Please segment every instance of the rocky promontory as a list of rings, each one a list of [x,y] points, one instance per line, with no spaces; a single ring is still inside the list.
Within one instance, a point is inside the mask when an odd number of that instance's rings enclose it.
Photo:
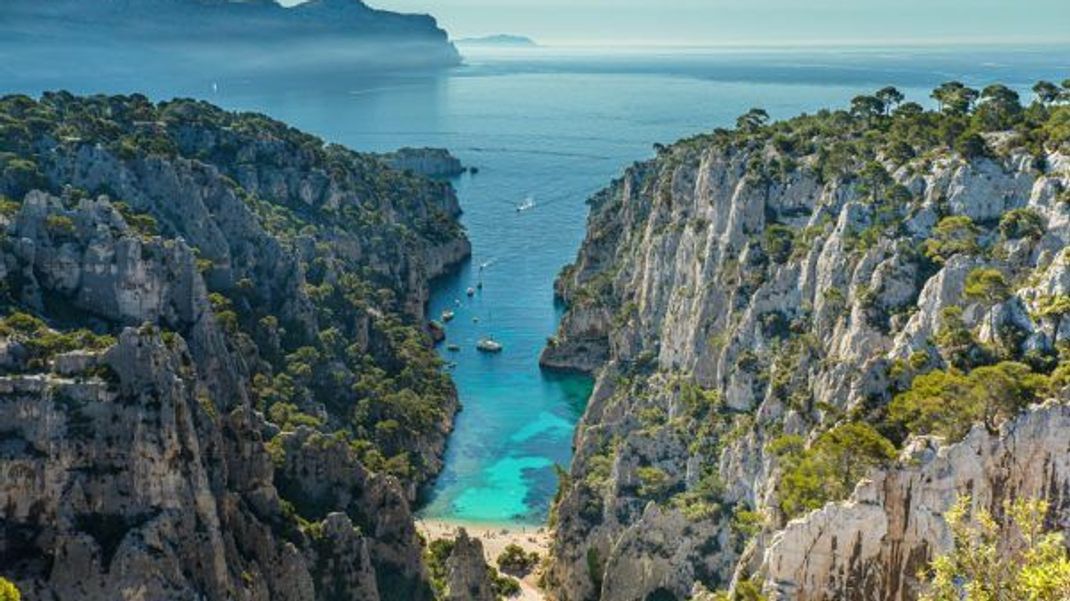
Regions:
[[[459,176],[467,171],[460,160],[450,154],[448,150],[436,148],[401,148],[394,152],[382,155],[383,160],[392,168],[403,171],[410,171],[430,178],[449,178]]]
[[[587,234],[576,261],[562,272],[555,289],[569,309],[542,356],[543,366],[594,373],[598,382],[575,435],[575,457],[553,509],[554,543],[546,579],[552,596],[559,601],[710,598],[719,589],[742,599],[915,599],[924,588],[917,571],[952,546],[944,514],[960,496],[1000,517],[1005,501],[1021,497],[1048,500],[1047,527],[1065,530],[1070,514],[1066,361],[1070,226],[1070,132],[1064,127],[1070,108],[1049,95],[1023,107],[1016,92],[997,84],[978,91],[952,81],[934,92],[941,109],[927,110],[890,88],[854,99],[850,110],[827,110],[775,123],[759,108],[742,115],[736,127],[657,147],[657,158],[637,164],[592,199]]]
[[[431,599],[434,595],[410,511],[416,488],[438,471],[458,399],[422,327],[429,280],[469,253],[451,186],[390,169],[379,158],[333,146],[260,115],[229,113],[207,104],[185,100],[156,104],[140,96],[83,98],[61,93],[0,99],[0,428],[0,572],[30,599]]]
[[[422,70],[437,70],[459,65],[462,59],[447,34],[430,15],[405,14],[372,8],[360,0],[314,0],[287,7],[274,0],[77,0],[9,0],[0,5],[0,47],[8,47],[20,61],[46,60],[51,72],[39,76],[67,81],[78,75],[73,69],[93,69],[104,82],[116,77],[132,80],[155,78],[164,69],[172,79],[217,80],[227,77],[271,76],[284,71],[290,79],[328,72]]]

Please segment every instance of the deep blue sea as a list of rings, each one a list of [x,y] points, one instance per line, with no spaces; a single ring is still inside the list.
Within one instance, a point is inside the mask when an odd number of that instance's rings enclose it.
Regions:
[[[404,146],[444,146],[480,173],[455,180],[473,250],[472,263],[437,284],[428,314],[435,318],[448,306],[457,314],[448,326],[448,341],[460,345],[460,352],[440,351],[449,362],[464,406],[449,446],[446,469],[427,495],[424,516],[479,522],[542,523],[556,487],[553,464],[568,464],[573,427],[582,413],[591,385],[587,378],[541,373],[537,364],[538,353],[560,317],[552,296],[552,282],[559,269],[573,258],[583,236],[587,198],[634,161],[652,156],[652,145],[734,123],[735,117],[753,106],[765,107],[775,118],[847,104],[852,97],[890,84],[898,86],[912,100],[928,103],[928,92],[938,83],[956,78],[976,87],[999,81],[1021,90],[1025,97],[1036,78],[1059,81],[1070,76],[1070,48],[733,49],[616,50],[550,49],[466,54],[466,65],[445,74],[368,77],[360,73],[280,72],[266,78],[218,79],[208,72],[198,81],[169,81],[165,75],[103,81],[84,71],[72,74],[61,66],[18,63],[17,51],[0,46],[0,92],[35,92],[62,87],[77,92],[144,92],[157,99],[179,96],[200,97],[228,108],[260,111],[331,140],[362,150],[382,151]],[[478,354],[473,346],[480,336],[493,336],[506,347],[498,356]],[[471,299],[464,292],[481,278],[484,288]]]

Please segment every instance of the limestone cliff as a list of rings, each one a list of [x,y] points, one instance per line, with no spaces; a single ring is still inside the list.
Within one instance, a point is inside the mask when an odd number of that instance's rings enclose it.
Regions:
[[[393,168],[403,171],[411,171],[431,178],[449,178],[461,175],[467,170],[457,158],[452,156],[446,149],[434,148],[402,148],[394,152],[383,155],[383,160]]]
[[[491,568],[486,563],[482,544],[479,539],[470,538],[465,530],[461,529],[460,533],[453,542],[453,548],[446,562],[446,591],[445,598],[449,601],[494,601],[499,598],[493,587]]]
[[[41,98],[9,97],[0,101],[4,127],[0,142],[0,278],[3,282],[0,333],[0,568],[31,599],[431,599],[432,593],[409,507],[417,486],[436,472],[458,400],[421,327],[428,280],[468,253],[468,244],[455,220],[459,210],[450,186],[389,170],[378,158],[331,146],[258,115],[236,115],[188,101],[155,105],[139,97],[77,98],[62,93]]]
[[[999,434],[991,434],[978,426],[963,442],[943,447],[923,438],[907,449],[908,463],[899,469],[877,472],[861,484],[847,502],[833,504],[792,523],[771,538],[759,570],[773,599],[841,599],[852,600],[914,598],[923,590],[916,578],[930,556],[951,550],[953,538],[942,515],[952,507],[958,493],[968,491],[975,506],[998,510],[1003,502],[1019,498],[1050,498],[1065,515],[1070,484],[1070,406],[1054,404],[1030,411],[1005,425]]]
[[[958,494],[974,493],[976,503],[996,509],[1010,494],[1038,495],[1052,500],[1055,524],[1069,512],[1066,408],[1057,402],[995,429],[1016,410],[1050,396],[1065,399],[1058,365],[1068,333],[1059,300],[1066,298],[1070,171],[1065,132],[1048,137],[1044,122],[1065,117],[1066,107],[998,105],[989,97],[975,111],[929,112],[914,104],[878,112],[830,112],[767,125],[760,110],[741,118],[740,127],[659,147],[657,159],[637,164],[591,200],[587,235],[576,261],[562,272],[555,288],[569,309],[542,357],[544,367],[594,372],[597,385],[575,436],[575,458],[553,511],[555,539],[547,580],[555,599],[685,599],[695,590],[748,586],[785,599],[911,599],[918,593],[913,571],[950,544],[939,515]],[[980,389],[1001,391],[994,374],[1003,370],[1052,381],[1015,399],[1010,415],[984,415],[991,434],[977,430],[947,449],[920,435],[940,429],[901,409],[926,393],[911,393],[913,383],[978,378]],[[821,465],[844,432],[867,443],[872,463],[843,469]],[[848,493],[869,468],[878,468],[848,503],[806,513]]]

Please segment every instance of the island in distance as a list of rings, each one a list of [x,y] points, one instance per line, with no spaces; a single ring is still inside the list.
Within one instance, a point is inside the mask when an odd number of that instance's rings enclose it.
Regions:
[[[520,48],[532,48],[540,46],[536,41],[526,36],[506,34],[498,34],[488,36],[464,38],[455,41],[455,44],[462,46],[486,46]]]

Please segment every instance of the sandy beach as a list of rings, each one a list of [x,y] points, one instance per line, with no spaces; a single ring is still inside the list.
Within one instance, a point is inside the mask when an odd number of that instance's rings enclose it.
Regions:
[[[497,568],[496,559],[509,544],[517,544],[527,551],[536,551],[541,558],[546,557],[550,542],[549,532],[545,527],[508,524],[481,523],[427,519],[421,519],[416,522],[419,532],[430,541],[445,538],[454,538],[460,528],[464,528],[470,536],[478,538],[482,541],[487,563]],[[538,573],[534,572],[520,581],[522,593],[512,598],[524,601],[543,601],[544,597],[536,584]]]

